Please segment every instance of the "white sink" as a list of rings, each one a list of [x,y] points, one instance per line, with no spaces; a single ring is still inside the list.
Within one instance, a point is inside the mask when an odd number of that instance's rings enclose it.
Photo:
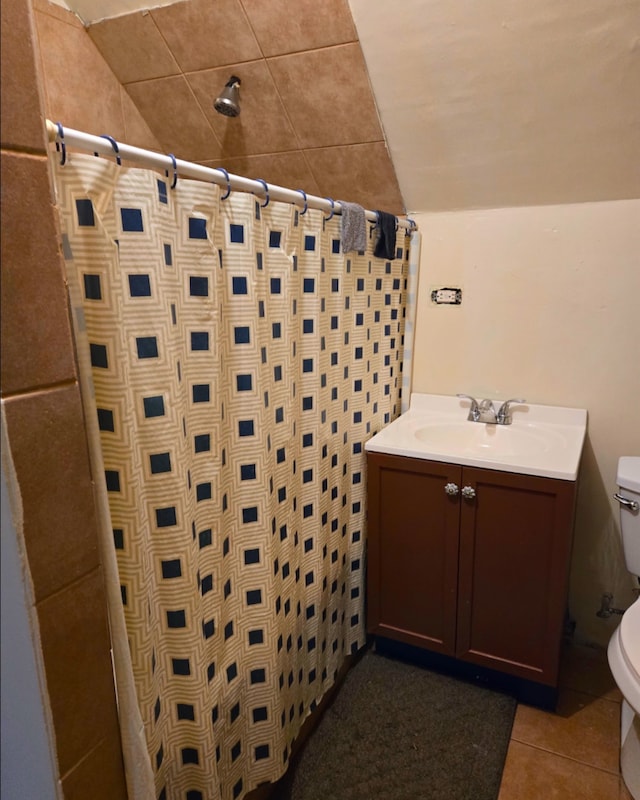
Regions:
[[[576,480],[586,430],[587,412],[581,409],[525,404],[513,404],[511,408],[513,422],[508,426],[467,421],[469,400],[440,395],[413,394],[408,411],[370,439],[364,446],[367,451],[380,452],[419,458],[569,480]],[[494,406],[498,408],[501,401],[495,401]]]
[[[532,424],[526,423],[521,426],[507,425],[509,426],[475,423],[432,423],[415,431],[415,437],[429,447],[440,449],[445,448],[458,452],[482,455],[500,454],[514,456],[539,454],[551,451],[554,447],[563,447],[564,439],[561,433],[547,428],[543,430]]]

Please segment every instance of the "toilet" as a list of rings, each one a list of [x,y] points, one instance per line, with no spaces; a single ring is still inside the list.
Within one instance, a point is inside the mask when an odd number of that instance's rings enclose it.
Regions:
[[[620,762],[623,779],[634,800],[640,800],[640,597],[626,610],[608,645],[608,660],[612,674],[623,696],[621,715],[621,751]],[[640,457],[623,457],[619,459],[617,479],[619,491],[614,497],[620,502],[620,520],[623,548],[627,569],[636,576],[640,576]]]

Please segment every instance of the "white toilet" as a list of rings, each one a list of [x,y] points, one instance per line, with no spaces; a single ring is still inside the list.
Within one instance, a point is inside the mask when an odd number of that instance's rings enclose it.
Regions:
[[[623,696],[621,719],[621,755],[620,760],[623,779],[634,800],[640,800],[640,597],[626,610],[608,645],[608,659],[612,674]],[[617,481],[620,490],[615,496],[620,504],[620,518],[623,547],[627,569],[636,576],[640,576],[640,457],[623,457],[619,459]]]

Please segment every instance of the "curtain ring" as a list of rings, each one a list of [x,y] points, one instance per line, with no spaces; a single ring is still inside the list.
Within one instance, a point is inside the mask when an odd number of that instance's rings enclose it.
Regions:
[[[300,215],[304,215],[307,211],[308,210],[307,195],[303,190],[299,189],[298,189],[294,191],[298,191],[303,197],[304,201],[304,208],[300,213]]]
[[[231,185],[230,178],[229,174],[227,170],[221,167],[217,167],[216,170],[221,171],[225,175],[227,186],[227,190],[225,194],[220,197],[220,201],[227,199],[231,192]]]
[[[56,123],[57,128],[59,141],[56,141],[56,151],[61,152],[60,164],[62,167],[66,162],[66,145],[64,141],[64,132],[62,124],[59,122]]]
[[[333,199],[331,198],[325,198],[327,201],[331,203],[331,212],[329,216],[324,218],[326,222],[332,219],[335,213],[335,203]]]
[[[170,187],[171,189],[175,189],[177,182],[178,175],[177,174],[177,164],[176,159],[174,155],[170,153],[167,157],[171,159],[173,167],[173,178],[172,183]],[[165,170],[165,175],[168,179],[169,175],[169,170]]]
[[[117,143],[115,139],[108,135],[101,135],[101,138],[107,139],[110,143],[114,151],[116,158],[116,162],[118,166],[121,166],[121,159],[119,155],[119,148]]]
[[[268,206],[270,202],[270,198],[268,186],[267,182],[259,178],[255,180],[263,185],[265,191],[265,195],[266,199],[264,203],[260,204],[260,207],[264,208],[264,207]]]

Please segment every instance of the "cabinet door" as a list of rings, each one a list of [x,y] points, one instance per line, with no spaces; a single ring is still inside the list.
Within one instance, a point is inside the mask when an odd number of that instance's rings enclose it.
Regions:
[[[458,607],[457,657],[538,682],[555,685],[568,585],[575,484],[564,481],[463,467],[462,485],[475,489],[475,498],[461,500],[459,598]]]
[[[459,496],[448,496],[444,489],[448,482],[459,484],[460,467],[417,459],[368,453],[368,614],[368,630],[373,633],[453,656],[455,645],[459,510]]]

